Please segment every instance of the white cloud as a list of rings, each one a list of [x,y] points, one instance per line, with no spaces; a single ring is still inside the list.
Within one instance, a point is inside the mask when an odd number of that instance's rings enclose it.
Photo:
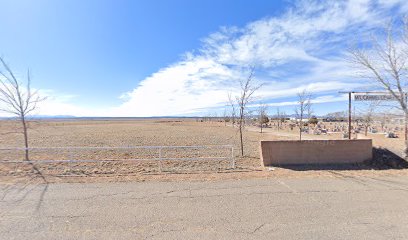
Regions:
[[[351,41],[356,34],[379,26],[390,14],[391,8],[400,6],[402,1],[386,4],[368,0],[351,1],[300,1],[291,9],[281,16],[268,18],[253,22],[241,29],[236,27],[223,28],[203,40],[203,45],[198,54],[187,53],[185,59],[161,70],[145,79],[132,91],[126,94],[127,100],[119,107],[114,110],[113,115],[151,116],[193,114],[208,108],[213,108],[225,104],[227,93],[236,91],[237,80],[246,76],[241,71],[243,66],[255,65],[257,69],[256,79],[268,83],[258,94],[267,100],[294,96],[304,88],[316,93],[332,93],[346,89],[365,88],[365,83],[354,79],[352,71],[343,58],[347,41]]]
[[[297,2],[295,6],[280,16],[266,18],[247,24],[244,28],[224,27],[204,39],[202,48],[185,54],[184,59],[162,69],[141,81],[136,88],[119,96],[123,102],[120,106],[102,111],[79,108],[64,100],[49,101],[44,107],[45,111],[62,114],[89,115],[132,116],[156,116],[198,114],[205,109],[223,106],[227,99],[227,92],[237,92],[238,80],[246,76],[242,69],[249,65],[256,65],[256,79],[267,84],[258,94],[264,98],[264,103],[273,100],[277,104],[287,104],[291,102],[277,103],[278,98],[292,97],[305,88],[315,93],[326,94],[326,98],[321,97],[316,99],[316,103],[340,100],[344,98],[332,95],[340,90],[364,88],[366,84],[353,77],[353,72],[344,60],[344,52],[347,46],[356,36],[381,25],[387,19],[393,17],[391,11],[397,9],[401,14],[408,5],[404,0],[370,0],[324,1],[303,0]]]
[[[184,61],[163,69],[141,82],[140,86],[125,95],[129,99],[121,106],[113,110],[112,114],[116,116],[132,115],[133,116],[160,116],[195,113],[198,109],[216,105],[225,99],[227,88],[222,86],[222,84],[229,81],[235,77],[233,72],[226,67],[210,59],[202,57],[196,57],[188,61]]]
[[[70,102],[78,96],[58,93],[51,90],[43,90],[39,92],[40,96],[46,99],[40,103],[35,111],[32,115],[46,115],[55,116],[59,115],[82,116],[105,116],[105,111],[98,109],[88,109],[84,107],[76,105]]]
[[[47,115],[54,116],[61,115],[82,116],[106,116],[106,109],[88,109],[71,103],[71,101],[78,96],[73,95],[65,94],[58,93],[52,90],[47,89],[38,91],[38,96],[43,99],[37,106],[35,110],[30,115]],[[0,117],[8,117],[15,116],[9,113],[0,111]],[[23,85],[21,89],[23,91],[23,95],[26,91],[26,89]],[[36,91],[36,89],[32,89],[32,93]],[[0,107],[5,106],[0,103]]]
[[[343,94],[339,96],[333,95],[325,95],[313,98],[312,97],[311,103],[313,104],[326,103],[339,102],[344,101],[348,99],[348,95]],[[295,106],[299,104],[295,99],[294,101],[274,102],[268,104],[268,106],[275,107],[291,106]],[[254,104],[249,107],[255,108],[261,106],[258,104]]]

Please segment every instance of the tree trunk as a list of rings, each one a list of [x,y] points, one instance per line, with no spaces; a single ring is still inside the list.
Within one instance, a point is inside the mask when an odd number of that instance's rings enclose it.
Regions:
[[[302,138],[302,127],[300,127],[299,130],[299,139],[301,142]]]
[[[241,157],[245,156],[244,155],[243,142],[242,127],[242,122],[241,122],[239,127],[240,137],[241,154]]]
[[[243,103],[241,103],[240,112],[239,127],[240,137],[241,153],[241,157],[245,156],[244,155],[244,148],[243,144],[244,146],[243,139],[243,133],[242,131],[244,123],[244,112]]]
[[[404,150],[405,156],[404,156],[406,161],[408,161],[408,110],[405,110],[404,114],[405,114],[405,140],[404,138],[405,142],[405,148]]]
[[[263,124],[261,123],[260,127],[261,129],[261,134],[263,130]]]
[[[369,135],[368,134],[368,126],[366,126],[365,129],[365,136]]]
[[[25,116],[22,116],[21,119],[22,124],[23,128],[24,139],[25,149],[25,160],[28,161],[29,161],[29,152],[28,147],[29,149],[28,140],[28,136],[27,127],[26,123]]]

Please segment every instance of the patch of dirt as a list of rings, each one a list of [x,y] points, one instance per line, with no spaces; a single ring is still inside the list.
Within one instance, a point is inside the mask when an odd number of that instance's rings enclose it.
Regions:
[[[49,182],[122,181],[180,181],[185,180],[200,181],[227,179],[290,177],[334,177],[332,171],[341,171],[346,174],[357,175],[363,174],[368,175],[407,174],[408,170],[396,170],[378,166],[373,163],[369,166],[360,166],[350,169],[299,169],[274,168],[272,172],[262,167],[259,158],[259,140],[273,140],[298,139],[298,131],[288,129],[280,130],[265,128],[263,134],[259,133],[259,129],[254,127],[248,127],[244,135],[245,147],[244,151],[245,157],[239,157],[239,145],[237,129],[217,122],[198,122],[193,119],[187,120],[167,120],[95,120],[47,121],[31,122],[30,134],[30,147],[116,147],[139,146],[182,146],[205,145],[233,145],[236,162],[236,168],[232,169],[230,160],[163,161],[161,167],[157,161],[136,161],[132,159],[151,158],[159,153],[155,150],[120,149],[43,152],[39,151],[30,153],[31,160],[68,160],[72,159],[89,160],[101,160],[100,162],[86,163],[58,163],[36,164],[37,168],[46,176]],[[0,164],[0,181],[5,182],[23,181],[36,177],[36,172],[27,164],[8,164]],[[13,147],[21,147],[23,139],[21,134],[14,132],[19,123],[10,121],[0,121],[0,148]],[[184,150],[172,151],[161,153],[166,157],[229,156],[229,152],[206,150],[192,151]],[[402,139],[387,139],[381,135],[371,135],[374,145],[399,151],[403,144]],[[23,161],[24,152],[4,152],[0,153],[0,160],[18,160]],[[342,134],[315,135],[304,134],[304,139],[340,139]],[[113,161],[116,159],[123,159],[128,161]],[[388,169],[379,171],[375,169]]]

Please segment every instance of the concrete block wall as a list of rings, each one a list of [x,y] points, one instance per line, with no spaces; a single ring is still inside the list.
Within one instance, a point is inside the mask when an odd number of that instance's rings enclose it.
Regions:
[[[264,166],[279,165],[302,164],[340,164],[357,163],[372,159],[372,139],[357,139],[355,140],[310,140],[294,141],[290,140],[284,141],[260,141],[260,147],[261,161]]]

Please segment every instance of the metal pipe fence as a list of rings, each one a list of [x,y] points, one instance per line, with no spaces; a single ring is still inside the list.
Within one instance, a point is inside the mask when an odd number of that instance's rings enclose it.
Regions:
[[[236,166],[233,145],[212,145],[208,146],[134,146],[112,147],[42,147],[20,148],[0,148],[0,164],[28,164],[47,164],[58,163],[65,164],[76,163],[80,164],[95,163],[116,163],[120,162],[128,164],[146,162],[156,162],[157,166],[158,172],[162,172],[165,165],[170,171],[177,170],[172,168],[178,168],[175,166],[181,166],[173,163],[179,161],[194,162],[195,167],[200,168],[200,162],[208,161],[207,165],[223,162],[227,162],[227,165],[222,165],[233,170]],[[29,152],[29,161],[24,160],[24,154],[27,149]],[[189,168],[188,164],[183,164],[184,168]]]

